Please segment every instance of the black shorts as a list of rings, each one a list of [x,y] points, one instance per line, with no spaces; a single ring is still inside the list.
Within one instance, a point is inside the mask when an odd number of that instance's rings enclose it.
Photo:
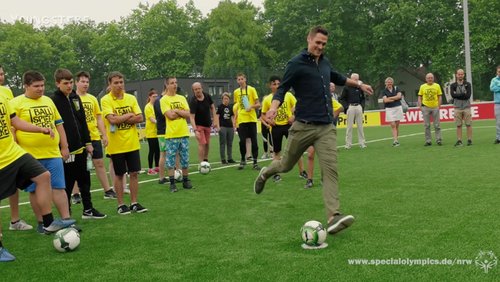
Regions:
[[[292,125],[277,125],[272,127],[271,134],[273,149],[275,153],[278,153],[282,151],[282,147],[283,137],[289,138],[288,137],[288,133],[291,126]]]
[[[47,171],[32,155],[26,153],[16,160],[4,168],[0,169],[0,200],[8,197],[14,194],[17,188],[25,189],[32,183],[31,179],[34,178]]]
[[[128,152],[125,153],[115,154],[110,155],[113,162],[113,167],[116,175],[121,176],[128,172],[128,173],[135,172],[139,172],[141,169],[140,159],[140,155],[139,150]]]
[[[94,151],[93,149],[92,159],[102,159],[103,157],[103,149],[102,144],[100,140],[96,140],[98,141],[92,141],[91,140]]]

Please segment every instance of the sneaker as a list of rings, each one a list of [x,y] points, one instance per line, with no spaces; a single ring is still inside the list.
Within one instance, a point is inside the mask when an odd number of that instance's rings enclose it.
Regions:
[[[109,189],[111,190],[105,191],[104,195],[104,199],[116,199],[117,195],[116,197],[116,193],[113,189]]]
[[[14,256],[6,249],[4,247],[0,247],[0,262],[8,262],[13,261],[15,260],[15,256]]]
[[[103,219],[107,217],[107,215],[101,213],[94,208],[91,208],[91,209],[84,211],[83,210],[82,219]]]
[[[401,144],[397,141],[394,141],[392,145],[394,147],[399,147],[400,145]]]
[[[80,204],[82,200],[80,193],[75,193],[77,194],[73,194],[71,197],[71,200],[72,204]]]
[[[456,147],[464,145],[463,144],[461,140],[458,140],[455,144],[454,146]]]
[[[159,184],[164,184],[169,182],[169,180],[168,179],[164,177],[164,178],[159,180],[158,183]]]
[[[348,150],[351,149],[351,145],[345,145],[344,148]]]
[[[468,140],[467,142],[467,146],[471,146],[472,144],[472,140]]]
[[[38,222],[37,227],[36,229],[37,233],[41,234],[45,234],[45,231],[43,227],[43,223],[42,222]]]
[[[260,194],[264,189],[266,180],[263,175],[263,173],[266,169],[266,167],[262,167],[254,183],[254,191],[256,194]]]
[[[250,161],[254,159],[252,158],[254,157],[250,156],[245,159],[248,161]]]
[[[264,153],[261,157],[261,159],[269,159],[270,158],[270,154],[266,153]]]
[[[335,234],[348,227],[352,225],[354,221],[354,217],[352,215],[348,215],[336,214],[331,222],[328,223],[327,232],[331,234]]]
[[[440,139],[436,141],[437,145],[441,146],[442,144],[442,139],[441,141]]]
[[[123,192],[125,194],[130,194],[130,190],[128,184],[127,185]]]
[[[174,184],[170,184],[170,192],[174,193],[178,191],[176,185]]]
[[[494,143],[492,144],[500,144],[500,139],[495,139]]]
[[[154,169],[150,168],[149,170],[148,168],[147,175],[156,175],[157,173]]]
[[[244,161],[240,162],[240,163],[238,167],[238,170],[241,170],[245,168],[243,167],[247,164],[245,163],[247,162]]]
[[[273,180],[275,183],[281,181],[282,179],[280,175],[278,174],[277,174],[273,176]]]
[[[224,159],[222,159],[221,162],[221,164],[227,164],[228,162]]]
[[[153,170],[158,173],[159,173],[159,167],[155,167]]]
[[[306,171],[305,170],[299,173],[299,177],[300,177],[307,180],[308,179],[308,175]]]
[[[148,210],[148,209],[144,207],[140,204],[139,203],[135,203],[130,206],[130,210],[134,212],[141,213],[147,212]]]
[[[433,144],[430,142],[425,142],[424,146],[430,146]]]
[[[10,223],[9,230],[15,230],[20,231],[29,230],[33,229],[33,226],[30,225],[25,222],[25,221],[21,219],[14,223]]]
[[[75,224],[76,221],[73,219],[56,219],[47,227],[43,227],[45,234],[48,234],[53,233],[61,229],[63,229],[69,227],[74,224]]]
[[[256,170],[260,170],[260,168],[258,164],[256,163],[253,164],[253,169]]]
[[[313,181],[312,179],[308,179],[307,178],[306,183],[304,187],[306,189],[312,188],[313,186]]]
[[[182,183],[184,189],[191,189],[193,188],[192,184],[190,180],[183,181],[183,185]]]
[[[123,215],[127,215],[131,213],[131,212],[128,206],[123,204],[124,205],[119,206],[117,209],[118,214]]]
[[[362,144],[361,143],[360,148],[365,149],[363,148],[367,148],[367,145],[366,144]]]
[[[228,159],[230,160],[226,161],[230,164],[233,164],[237,162],[232,159]]]

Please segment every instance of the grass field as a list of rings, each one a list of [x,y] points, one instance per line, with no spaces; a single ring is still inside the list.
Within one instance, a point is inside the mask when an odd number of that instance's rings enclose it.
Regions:
[[[213,170],[209,175],[198,175],[193,165],[191,178],[196,189],[170,193],[167,185],[158,185],[156,177],[140,174],[140,202],[149,209],[149,213],[124,216],[116,215],[116,201],[103,199],[103,193],[94,178],[93,202],[96,208],[108,214],[108,218],[100,221],[80,220],[81,206],[73,206],[74,216],[83,229],[81,246],[75,252],[63,254],[56,252],[52,245],[52,236],[42,236],[33,231],[17,232],[8,230],[9,208],[2,207],[4,244],[17,258],[16,262],[0,264],[1,281],[111,281],[124,280],[151,281],[155,280],[208,281],[321,281],[499,281],[500,266],[493,267],[487,273],[473,263],[481,250],[490,251],[500,257],[499,162],[500,145],[493,145],[495,128],[493,121],[474,122],[474,146],[454,148],[455,130],[452,123],[442,124],[444,146],[424,147],[423,125],[401,126],[401,147],[391,148],[390,127],[364,128],[369,147],[363,150],[356,146],[349,150],[339,149],[339,170],[342,211],[355,215],[356,221],[352,227],[336,235],[327,237],[328,249],[302,251],[299,230],[304,222],[313,219],[325,222],[319,169],[316,165],[315,186],[309,190],[302,189],[305,181],[299,178],[297,169],[283,175],[280,183],[268,182],[262,195],[253,194],[253,182],[258,172],[247,168],[239,172],[235,166],[220,166],[218,154],[218,139],[212,139],[210,158]],[[394,259],[450,260],[456,265],[353,265],[351,259],[383,260]],[[35,224],[29,205],[22,205],[21,217]],[[191,162],[196,164],[196,141],[192,140]],[[338,130],[338,146],[344,145],[345,130]],[[143,167],[146,167],[146,148],[143,148]],[[470,265],[460,265],[457,260],[469,260]],[[237,143],[235,139],[234,151],[237,158]],[[22,193],[22,203],[28,198]]]

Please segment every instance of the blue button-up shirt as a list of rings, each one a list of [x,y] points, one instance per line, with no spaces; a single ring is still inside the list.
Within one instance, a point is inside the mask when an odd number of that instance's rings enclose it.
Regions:
[[[329,90],[330,81],[342,87],[346,82],[347,78],[334,70],[327,58],[322,55],[317,64],[315,58],[304,49],[304,50],[288,62],[285,71],[283,79],[276,93],[273,97],[273,100],[278,100],[282,103],[286,92],[291,88],[293,88],[297,102],[295,110],[295,120],[326,124],[333,122],[332,96]]]

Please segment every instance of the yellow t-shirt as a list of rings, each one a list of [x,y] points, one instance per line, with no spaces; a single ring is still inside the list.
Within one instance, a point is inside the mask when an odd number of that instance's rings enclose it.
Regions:
[[[56,125],[62,125],[63,121],[52,99],[46,96],[42,96],[37,99],[32,99],[27,97],[23,94],[14,98],[10,101],[10,105],[14,113],[21,119],[36,126],[50,128],[54,131],[55,137],[52,139],[49,135],[45,135],[41,133],[34,133],[17,130],[16,133],[17,142],[21,147],[37,159],[60,158],[61,156],[59,145],[60,137],[56,128]]]
[[[151,122],[150,117],[155,118],[155,115],[153,106],[149,103],[147,103],[144,109],[144,112],[146,120],[145,124],[146,138],[157,138],[157,127],[155,123]]]
[[[237,122],[242,123],[257,122],[257,117],[256,110],[252,109],[248,113],[245,108],[246,101],[248,101],[248,106],[253,105],[258,99],[257,92],[255,88],[251,86],[247,86],[246,88],[239,88],[235,90],[233,94],[234,98],[234,103],[239,105],[238,117],[239,121]]]
[[[80,96],[83,106],[85,111],[86,121],[89,131],[91,140],[93,141],[97,141],[101,140],[100,133],[97,126],[97,116],[102,114],[99,104],[96,97],[91,94],[87,93]]]
[[[438,83],[433,83],[432,85],[428,85],[427,83],[421,85],[418,94],[418,96],[422,96],[422,104],[427,107],[432,108],[436,108],[439,106],[438,97],[442,95],[441,88]]]
[[[339,109],[342,108],[342,104],[332,97],[332,104],[333,110],[334,112]]]
[[[189,106],[187,101],[185,97],[181,95],[177,94],[173,96],[164,95],[160,101],[161,111],[165,116],[167,125],[166,130],[165,138],[172,138],[189,137],[189,130],[186,119],[181,117],[173,120],[169,119],[165,114],[168,110],[179,109],[189,111]]]
[[[12,100],[14,97],[12,92],[10,88],[0,85],[0,96],[3,96],[8,101]]]
[[[293,94],[287,91],[284,98],[283,103],[281,103],[277,111],[275,119],[275,125],[287,125],[289,120],[293,113],[292,111],[295,106],[297,101]],[[273,94],[268,94],[264,99],[262,103],[262,113],[266,113],[270,108],[272,102]]]
[[[1,169],[9,165],[23,155],[27,153],[14,141],[11,130],[11,119],[14,115],[9,104],[8,100],[2,95],[0,95],[0,160],[0,169]]]
[[[123,95],[123,99],[116,99],[111,93],[107,93],[101,100],[102,115],[104,119],[108,140],[107,153],[111,154],[117,154],[135,151],[140,149],[140,144],[138,132],[135,124],[131,124],[123,123],[114,125],[115,129],[114,133],[111,132],[111,125],[106,117],[111,114],[119,116],[129,113],[133,113],[137,115],[142,113],[135,96],[125,93]]]

